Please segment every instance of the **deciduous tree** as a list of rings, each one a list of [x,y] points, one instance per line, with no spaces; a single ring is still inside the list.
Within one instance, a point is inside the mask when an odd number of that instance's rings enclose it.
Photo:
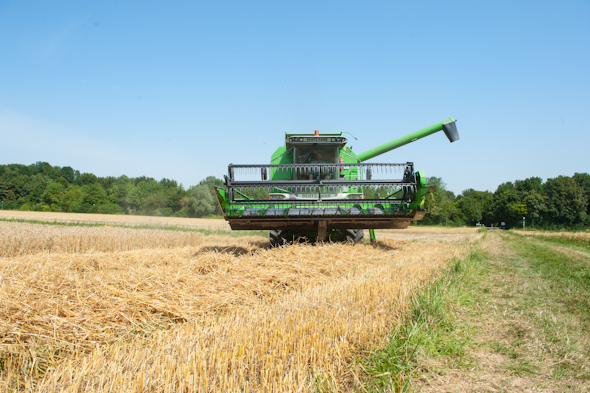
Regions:
[[[563,227],[576,227],[585,223],[587,213],[586,213],[588,202],[586,195],[583,188],[575,182],[573,178],[564,176],[560,176],[553,179],[548,179],[544,186],[544,192],[547,199],[547,212],[549,220],[553,225]]]

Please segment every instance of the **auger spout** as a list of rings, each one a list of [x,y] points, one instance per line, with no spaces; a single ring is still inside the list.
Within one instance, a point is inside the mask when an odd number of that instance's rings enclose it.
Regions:
[[[362,162],[417,140],[430,135],[443,130],[450,142],[456,142],[459,138],[458,132],[455,124],[456,120],[452,118],[443,121],[401,137],[357,155],[357,158]]]

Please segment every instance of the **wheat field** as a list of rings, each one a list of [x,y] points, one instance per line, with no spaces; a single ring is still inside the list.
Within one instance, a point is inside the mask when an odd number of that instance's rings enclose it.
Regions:
[[[363,373],[356,359],[363,353],[379,346],[407,313],[413,291],[435,278],[453,259],[465,256],[471,242],[482,235],[475,232],[469,240],[416,242],[384,238],[374,245],[322,244],[314,245],[300,244],[279,248],[268,248],[268,239],[260,237],[205,236],[198,233],[143,229],[80,227],[0,222],[0,391],[79,392],[130,392],[301,391],[318,390],[351,391],[362,389]]]
[[[590,232],[552,232],[534,231],[530,231],[520,230],[515,233],[518,233],[524,235],[536,237],[538,236],[543,237],[572,239],[578,241],[583,241],[587,242],[590,241]]]
[[[49,222],[54,223],[79,223],[86,224],[91,223],[96,224],[136,226],[155,227],[163,227],[170,226],[184,228],[216,230],[217,231],[230,231],[230,226],[225,220],[221,219],[190,218],[176,217],[143,216],[129,215],[94,214],[82,213],[44,212],[30,211],[0,210],[0,219],[9,220],[32,220]]]

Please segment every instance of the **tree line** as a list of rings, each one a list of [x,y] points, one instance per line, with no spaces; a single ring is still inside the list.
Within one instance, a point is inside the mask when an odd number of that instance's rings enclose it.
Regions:
[[[82,173],[69,167],[52,166],[44,161],[27,166],[19,164],[0,165],[0,195],[4,209],[90,213],[150,215],[182,217],[204,217],[221,214],[213,189],[213,185],[223,185],[223,181],[212,175],[187,189],[175,181],[164,178],[159,181],[145,176],[130,178],[124,175],[119,177],[98,177],[90,173]],[[425,225],[472,226],[478,223],[488,226],[498,226],[503,221],[508,228],[522,225],[524,216],[527,227],[552,229],[557,228],[575,229],[590,226],[589,204],[590,196],[590,175],[586,173],[575,173],[573,177],[561,176],[543,182],[541,178],[537,177],[503,183],[493,192],[469,189],[456,196],[439,177],[429,177],[426,183],[435,186],[434,192],[428,194],[426,200],[427,213],[420,223]]]
[[[437,177],[428,177],[427,184],[436,185],[435,190],[426,197],[427,214],[419,224],[430,225],[474,225],[478,223],[488,226],[498,226],[503,222],[507,228],[521,227],[524,221],[526,226],[542,229],[578,229],[590,226],[590,175],[586,173],[575,173],[573,177],[561,176],[550,179],[543,183],[542,178],[536,177],[502,183],[494,192],[467,189],[457,196],[452,192],[446,189],[446,185],[442,179]]]
[[[4,209],[86,213],[127,214],[184,217],[204,217],[221,213],[213,191],[213,186],[224,184],[221,180],[211,176],[203,180],[197,185],[186,189],[175,181],[164,178],[159,181],[149,177],[130,178],[124,175],[119,177],[98,177],[90,173],[82,173],[68,166],[63,167],[53,166],[45,162],[38,162],[29,166],[17,164],[0,165],[0,195]]]

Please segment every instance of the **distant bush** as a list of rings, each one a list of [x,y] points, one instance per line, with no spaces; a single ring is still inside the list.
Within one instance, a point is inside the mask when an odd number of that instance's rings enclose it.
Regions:
[[[60,212],[61,210],[59,206],[57,204],[53,203],[50,206],[50,210],[53,212]]]
[[[41,211],[44,212],[50,212],[51,210],[50,206],[46,205],[41,205]]]
[[[31,211],[33,210],[31,206],[28,204],[26,203],[22,205],[19,210],[24,211]]]
[[[83,203],[80,207],[79,212],[82,213],[98,213],[98,210],[99,206],[93,205],[89,203]]]
[[[98,208],[98,213],[107,214],[122,214],[122,208],[117,204],[111,203],[103,205]]]
[[[173,212],[172,208],[167,207],[163,207],[155,210],[155,215],[160,216],[170,216],[174,213]]]

